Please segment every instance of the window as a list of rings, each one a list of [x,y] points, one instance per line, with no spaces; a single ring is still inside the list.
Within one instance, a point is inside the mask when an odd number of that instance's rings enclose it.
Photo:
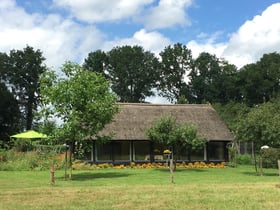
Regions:
[[[133,146],[134,144],[134,158],[132,159],[137,160],[148,160],[150,157],[150,142],[148,141],[134,141]]]
[[[115,160],[130,160],[130,141],[114,141],[113,143],[114,159]]]
[[[112,161],[112,145],[111,143],[99,144],[101,143],[96,143],[96,160],[99,161]]]
[[[191,160],[194,161],[201,161],[205,160],[204,155],[204,147],[202,147],[202,148],[194,150],[191,152]]]
[[[209,142],[208,147],[208,157],[210,161],[213,160],[217,160],[224,161],[225,159],[224,146],[224,142]]]

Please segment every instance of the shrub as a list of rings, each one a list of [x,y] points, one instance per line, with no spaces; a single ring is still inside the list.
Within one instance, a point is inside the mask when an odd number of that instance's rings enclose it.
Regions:
[[[64,164],[64,159],[60,159],[57,153],[49,152],[47,153],[31,151],[33,152],[17,152],[16,148],[11,150],[7,151],[6,150],[4,158],[1,162],[0,160],[0,170],[9,170],[13,171],[18,170],[44,170],[49,169],[51,162],[55,165],[56,169],[63,168]]]
[[[263,159],[263,167],[270,168],[277,168],[278,164],[277,163],[278,160],[280,160],[280,149],[274,148],[267,148],[269,149],[265,149],[261,150],[261,154]]]
[[[251,165],[253,162],[252,156],[248,154],[243,154],[241,155],[237,155],[236,158],[237,164],[244,165]]]

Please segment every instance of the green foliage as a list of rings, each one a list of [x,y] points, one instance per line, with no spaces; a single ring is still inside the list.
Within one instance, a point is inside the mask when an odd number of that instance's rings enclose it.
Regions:
[[[235,133],[236,133],[237,128],[239,127],[240,121],[246,117],[246,116],[250,111],[250,107],[243,103],[240,103],[231,101],[226,104],[218,103],[214,103],[213,105],[214,109],[218,112],[219,115],[222,119],[227,125],[229,129]]]
[[[140,46],[125,46],[121,47],[116,47],[107,53],[108,59],[108,64],[106,70],[111,82],[111,86],[112,90],[116,93],[118,97],[118,101],[123,102],[140,102],[144,101],[146,97],[154,95],[152,90],[156,85],[159,80],[160,74],[158,66],[158,60],[152,52],[146,51]]]
[[[236,157],[237,164],[244,165],[252,165],[254,160],[253,159],[251,155],[247,154],[238,154]]]
[[[161,78],[160,83],[158,88],[160,91],[160,95],[167,98],[171,102],[181,103],[182,97],[189,98],[189,93],[187,84],[185,79],[192,65],[193,60],[192,57],[191,50],[187,49],[187,47],[179,43],[177,43],[172,46],[167,47],[160,53],[161,59]]]
[[[28,46],[22,50],[11,50],[8,56],[7,54],[3,63],[4,68],[2,71],[2,79],[11,87],[11,90],[19,105],[22,111],[22,115],[24,124],[22,129],[30,130],[33,124],[34,111],[36,111],[39,104],[40,98],[40,94],[39,87],[40,83],[39,81],[40,75],[46,71],[46,67],[43,63],[45,59],[42,55],[42,52],[39,50],[34,50],[32,47]]]
[[[118,111],[117,106],[115,106],[115,97],[109,90],[109,84],[104,77],[97,73],[86,71],[83,68],[76,64],[68,62],[64,66],[62,70],[65,73],[66,77],[57,79],[55,74],[50,71],[42,78],[42,85],[41,87],[43,103],[43,114],[48,120],[50,117],[61,118],[62,123],[57,132],[56,133],[58,137],[62,135],[65,139],[74,140],[83,140],[95,135],[103,128],[105,124],[111,122],[113,115]]]
[[[21,117],[19,107],[17,101],[14,97],[12,93],[9,92],[5,84],[4,84],[0,82],[0,93],[1,97],[0,104],[0,140],[2,140],[4,145],[5,144],[9,141],[9,135],[13,134],[14,133],[19,129],[20,121]],[[2,145],[0,145],[1,149]]]
[[[199,137],[197,133],[197,129],[194,125],[188,124],[180,124],[176,122],[176,118],[170,115],[166,115],[155,121],[154,125],[146,131],[146,135],[153,141],[159,143],[166,143],[168,146],[173,147],[173,153],[177,153],[178,148],[179,149],[186,148],[189,150],[196,149],[201,147],[206,143],[206,139],[204,138]]]
[[[260,156],[261,155],[263,159],[263,167],[270,168],[277,168],[278,166],[278,160],[280,160],[280,149],[276,148],[269,148],[267,149],[262,149],[261,152]]]
[[[210,53],[202,52],[195,60],[191,71],[189,75],[190,79],[190,85],[191,91],[193,98],[190,100],[196,103],[201,103],[212,102],[210,103],[218,102],[225,103],[231,100],[235,100],[236,96],[235,76],[238,69],[233,65],[228,64],[226,61],[219,59],[214,55],[208,54]]]
[[[15,150],[15,151],[19,152],[23,152],[32,151],[34,148],[30,139],[16,139],[11,143],[13,143],[13,147]]]
[[[155,121],[154,125],[146,131],[146,134],[152,141],[160,143],[166,143],[170,145],[171,144],[176,141],[176,132],[175,134],[176,126],[176,118],[172,116],[168,115],[166,115]]]
[[[280,129],[279,131],[280,123],[280,116],[279,112],[280,106],[280,99],[275,99],[274,101],[265,103],[255,107],[251,109],[251,110],[240,122],[237,128],[237,139],[249,142],[254,142],[255,150],[259,150],[261,146],[266,145],[271,147],[280,145]]]
[[[280,76],[279,67],[280,69],[280,54],[274,53],[264,54],[262,58],[258,62],[244,66],[238,73],[238,83],[243,85],[239,85],[240,90],[239,91],[241,94],[244,102],[251,106],[266,102],[270,100],[279,94],[280,86],[279,82]]]
[[[106,65],[108,65],[108,57],[106,53],[100,50],[98,50],[94,52],[90,52],[84,62],[83,66],[86,70],[90,71],[94,71],[95,72],[100,73],[104,76],[107,77],[108,75],[107,76],[105,72],[106,68]]]
[[[64,156],[56,153],[52,151],[53,152],[36,152],[32,151],[26,152],[19,152],[15,149],[10,150],[1,152],[0,156],[2,157],[0,160],[0,171],[18,171],[25,170],[23,171],[30,170],[48,170],[50,166],[53,162],[56,168],[57,169],[62,169],[64,166]]]

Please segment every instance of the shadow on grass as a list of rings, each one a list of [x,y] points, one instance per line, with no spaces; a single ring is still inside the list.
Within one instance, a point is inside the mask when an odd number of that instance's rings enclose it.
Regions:
[[[246,172],[242,172],[242,174],[250,176],[261,176],[259,173],[258,171],[258,173],[254,171],[251,172],[247,171]],[[271,172],[265,172],[264,171],[263,176],[279,176],[279,174]]]
[[[109,172],[105,173],[93,173],[89,172],[77,173],[74,172],[72,175],[72,180],[79,181],[86,181],[96,179],[102,178],[105,179],[109,178],[108,179],[123,177],[127,177],[131,175],[132,174],[124,173]],[[63,180],[65,179],[64,175],[63,177],[59,177],[58,179]],[[67,177],[68,179],[68,176]]]
[[[176,168],[174,171],[174,173],[181,172],[189,172],[187,171],[194,172],[207,172],[207,171],[202,169],[196,168],[192,168],[186,169]],[[167,169],[156,169],[157,171],[168,172],[168,173],[170,172],[169,168],[165,168]]]

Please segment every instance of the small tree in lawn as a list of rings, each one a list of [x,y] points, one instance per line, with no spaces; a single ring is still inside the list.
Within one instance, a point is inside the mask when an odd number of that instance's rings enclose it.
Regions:
[[[181,124],[176,122],[176,118],[172,115],[168,115],[162,117],[155,122],[153,126],[146,131],[146,135],[150,138],[151,141],[159,143],[165,143],[172,148],[172,153],[170,162],[170,166],[171,182],[173,182],[173,170],[172,166],[173,162],[173,156],[179,149],[184,148],[188,149],[190,151],[193,149],[200,147],[205,144],[206,140],[198,136],[197,129],[194,125],[188,124]]]
[[[261,154],[261,146],[267,145],[270,147],[275,147],[275,148],[279,147],[280,143],[280,116],[279,112],[280,106],[280,98],[276,98],[270,102],[264,103],[257,106],[251,109],[251,110],[239,123],[236,130],[237,137],[235,138],[242,140],[246,142],[254,142],[254,149],[255,169],[257,173],[257,167],[256,154]]]
[[[115,105],[116,97],[109,90],[109,82],[100,74],[84,70],[81,66],[70,62],[68,62],[63,66],[62,71],[65,75],[60,78],[51,70],[47,71],[41,79],[42,108],[42,112],[45,119],[55,118],[60,120],[61,124],[52,134],[58,139],[67,140],[70,148],[70,153],[72,154],[74,150],[74,143],[88,140],[99,132],[108,123],[112,120],[113,116],[118,110],[117,106]],[[70,179],[71,177],[71,160],[70,158]]]

